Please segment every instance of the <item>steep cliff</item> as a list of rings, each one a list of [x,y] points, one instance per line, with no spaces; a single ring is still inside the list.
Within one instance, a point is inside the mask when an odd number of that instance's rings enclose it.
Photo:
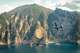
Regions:
[[[78,26],[79,22],[78,17],[79,17],[77,13],[71,12],[65,10],[59,9],[58,8],[55,10],[54,11],[43,7],[36,4],[31,4],[33,5],[26,5],[18,7],[8,12],[2,13],[0,16],[0,43],[11,44],[11,45],[14,44],[20,44],[18,43],[23,44],[35,44],[40,45],[38,44],[48,45],[48,43],[53,42],[58,43],[56,42],[61,43],[77,43],[77,40],[79,40],[79,24]]]
[[[4,18],[5,21],[8,20],[8,21],[8,23],[6,27],[5,24],[6,23],[7,23],[7,22],[2,22],[4,23],[0,23],[2,24],[0,25],[4,27],[4,30],[2,30],[1,35],[2,40],[6,40],[2,38],[6,37],[6,35],[7,35],[6,42],[3,43],[12,44],[24,43],[22,44],[29,42],[33,41],[31,42],[35,43],[43,41],[42,39],[45,39],[43,38],[44,34],[43,36],[44,32],[44,29],[47,29],[47,21],[46,21],[48,17],[49,14],[52,10],[45,8],[36,4],[31,4],[33,5],[26,5],[18,7],[10,11],[5,13],[6,14],[2,13],[4,14],[1,14],[2,19],[1,17],[1,20]],[[5,17],[2,16],[6,16],[4,15],[7,14],[7,16]],[[7,30],[7,34],[5,35],[5,34]]]
[[[49,15],[48,22],[48,28],[51,33],[55,39],[54,40],[58,41],[56,42],[65,43],[77,43],[77,37],[76,33],[78,29],[78,25],[77,18],[76,14],[71,12],[60,9],[57,8],[54,12]]]

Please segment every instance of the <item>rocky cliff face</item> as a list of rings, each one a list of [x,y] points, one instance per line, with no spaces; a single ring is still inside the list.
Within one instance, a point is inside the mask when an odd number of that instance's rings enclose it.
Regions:
[[[53,39],[58,41],[56,42],[67,43],[77,43],[77,37],[76,32],[78,28],[77,17],[74,13],[63,10],[57,8],[54,12],[49,15],[48,20],[48,28],[51,33],[55,39]]]
[[[23,43],[23,44],[27,43],[25,44],[29,43],[33,42],[31,43],[41,44],[39,43],[44,44],[48,42],[45,40],[48,40],[47,31],[47,21],[46,21],[51,10],[48,9],[38,5],[34,4],[29,6],[25,5],[26,9],[22,8],[25,6],[19,7],[18,6],[17,10],[15,9],[9,12],[5,13],[5,14],[4,13],[0,16],[2,17],[1,19],[2,21],[2,19],[4,17],[3,22],[5,19],[9,21],[8,22],[7,26],[3,27],[5,25],[2,23],[1,24],[2,27],[0,27],[5,29],[3,31],[1,28],[1,40],[3,43],[10,44],[14,44]],[[21,14],[19,10],[21,9],[21,11],[22,9]],[[4,18],[5,15],[6,14],[9,14],[5,17]],[[7,18],[8,16],[8,19],[5,18]],[[4,15],[4,16],[1,16],[3,15]],[[7,23],[6,21],[5,23]],[[13,12],[14,11],[16,12]],[[24,12],[25,11],[27,12]]]
[[[56,10],[52,12],[52,10],[45,8],[35,4],[31,5],[25,5],[25,9],[24,6],[19,7],[9,12],[1,14],[0,17],[0,41],[1,43],[12,44],[17,44],[21,43],[26,44],[24,43],[29,44],[47,44],[51,41],[57,43],[57,42],[62,43],[77,43],[77,38],[78,40],[76,33],[78,29],[78,25],[76,17],[77,19],[77,17],[75,13],[67,11],[60,9],[56,9]]]

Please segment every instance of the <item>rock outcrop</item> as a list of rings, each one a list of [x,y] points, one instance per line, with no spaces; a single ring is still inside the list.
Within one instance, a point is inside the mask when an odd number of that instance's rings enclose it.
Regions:
[[[74,13],[60,9],[57,8],[54,12],[49,15],[48,20],[48,28],[51,33],[55,39],[57,41],[55,42],[66,43],[77,43],[77,37],[76,33],[78,26],[76,25],[78,25],[77,21],[77,17]]]
[[[57,9],[52,12],[52,10],[45,8],[36,4],[31,4],[33,5],[26,5],[18,7],[8,12],[4,13],[0,15],[0,42],[1,44],[4,43],[9,45],[12,44],[10,45],[15,44],[31,44],[31,45],[35,44],[40,45],[38,44],[48,45],[48,43],[53,42],[58,43],[56,42],[61,43],[77,43],[77,35],[76,33],[79,27],[77,21],[76,17],[77,19],[77,17],[75,13],[67,11],[60,9],[57,8]]]

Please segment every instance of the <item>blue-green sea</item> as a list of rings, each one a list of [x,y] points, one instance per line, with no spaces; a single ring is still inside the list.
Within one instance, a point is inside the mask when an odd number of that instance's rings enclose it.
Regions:
[[[18,45],[8,46],[6,45],[0,46],[0,53],[80,53],[80,45],[67,44],[63,44],[59,45],[51,44],[48,46],[35,46],[31,47],[31,46],[24,44],[22,45]]]

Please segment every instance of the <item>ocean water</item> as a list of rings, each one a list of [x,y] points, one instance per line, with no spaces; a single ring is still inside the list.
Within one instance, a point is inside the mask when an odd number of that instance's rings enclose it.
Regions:
[[[51,44],[48,46],[34,46],[32,47],[28,45],[24,44],[22,45],[16,45],[10,46],[4,45],[6,46],[0,46],[0,53],[80,53],[80,45],[76,45],[68,44],[63,44],[59,45]]]

